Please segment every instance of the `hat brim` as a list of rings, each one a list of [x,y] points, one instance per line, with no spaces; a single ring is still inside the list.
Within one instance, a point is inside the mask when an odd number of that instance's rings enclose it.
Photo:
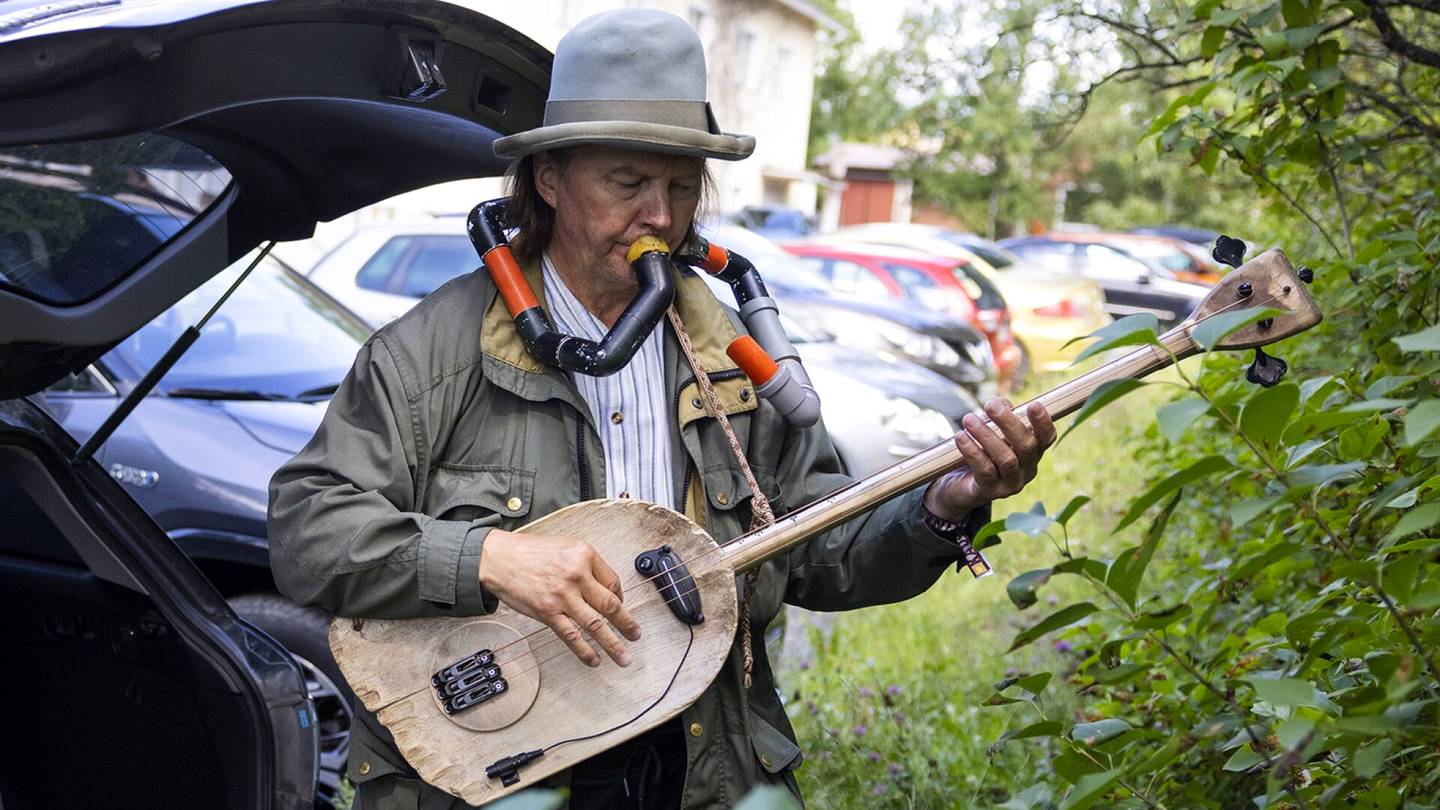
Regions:
[[[593,121],[550,125],[494,140],[494,153],[501,158],[519,158],[553,149],[586,144],[591,144],[733,161],[741,160],[750,156],[755,148],[755,139],[749,135],[713,134],[686,127],[629,121]]]

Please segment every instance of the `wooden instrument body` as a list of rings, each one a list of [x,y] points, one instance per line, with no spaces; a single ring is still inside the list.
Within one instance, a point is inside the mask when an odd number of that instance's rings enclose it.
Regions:
[[[502,604],[493,615],[396,620],[366,619],[359,626],[344,617],[331,623],[330,642],[336,661],[359,698],[392,734],[403,756],[425,781],[472,804],[482,804],[526,787],[674,717],[698,699],[722,668],[735,638],[738,614],[735,572],[706,532],[681,514],[652,504],[629,500],[596,500],[569,506],[527,525],[521,532],[567,535],[585,539],[620,576],[626,607],[641,625],[642,639],[626,644],[634,661],[622,669],[601,652],[602,664],[594,669],[582,663],[548,627]],[[483,648],[492,649],[510,690],[453,716],[445,714],[431,686],[431,674]],[[634,568],[636,556],[666,543],[687,564],[698,588],[705,619],[695,627],[691,646],[690,629],[675,616],[652,583]],[[594,738],[562,745],[519,770],[520,782],[508,788],[486,776],[485,767],[502,758],[620,726],[640,714],[633,722]]]

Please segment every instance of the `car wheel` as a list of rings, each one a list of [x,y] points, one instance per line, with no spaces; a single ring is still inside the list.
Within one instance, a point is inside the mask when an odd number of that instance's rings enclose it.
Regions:
[[[249,594],[231,600],[230,605],[240,617],[253,624],[287,648],[301,668],[309,695],[315,705],[320,752],[315,801],[316,809],[342,807],[341,786],[345,772],[355,700],[330,652],[328,644],[329,615],[319,609],[300,606],[281,596],[272,594]]]

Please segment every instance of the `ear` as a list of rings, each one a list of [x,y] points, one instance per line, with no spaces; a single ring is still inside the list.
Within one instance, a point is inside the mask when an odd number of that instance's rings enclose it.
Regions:
[[[559,163],[553,156],[546,152],[542,152],[535,155],[533,162],[533,177],[535,186],[541,197],[548,204],[554,208],[559,196],[559,186],[562,172]]]

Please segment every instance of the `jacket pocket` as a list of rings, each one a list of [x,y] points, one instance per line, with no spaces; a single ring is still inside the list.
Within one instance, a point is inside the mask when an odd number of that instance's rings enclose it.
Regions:
[[[441,462],[432,473],[425,497],[426,513],[442,520],[470,521],[496,515],[506,520],[518,521],[530,514],[536,472],[516,467],[465,465]]]
[[[752,497],[752,491],[742,471],[736,466],[725,464],[708,467],[702,474],[706,496],[712,509],[724,512],[729,512]],[[752,467],[756,482],[778,516],[783,510],[774,472],[762,467]]]
[[[752,710],[749,714],[751,729],[751,740],[758,763],[765,772],[773,775],[798,767],[803,760],[803,752],[796,743],[758,714]]]

